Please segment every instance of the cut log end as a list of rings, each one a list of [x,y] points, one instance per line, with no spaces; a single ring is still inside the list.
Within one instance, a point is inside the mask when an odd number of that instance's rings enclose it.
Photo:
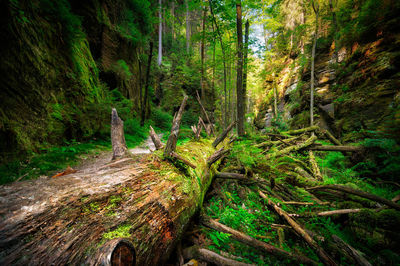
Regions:
[[[136,255],[135,248],[129,240],[121,238],[117,238],[119,239],[114,239],[107,242],[99,249],[93,262],[94,264],[108,266],[136,266]]]

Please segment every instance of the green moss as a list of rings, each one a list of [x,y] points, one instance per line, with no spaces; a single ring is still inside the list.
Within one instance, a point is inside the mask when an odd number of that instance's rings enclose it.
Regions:
[[[131,233],[129,232],[132,226],[133,225],[127,224],[123,224],[119,226],[114,230],[110,231],[109,231],[103,234],[102,239],[105,240],[109,240],[117,238],[129,238],[131,235]]]

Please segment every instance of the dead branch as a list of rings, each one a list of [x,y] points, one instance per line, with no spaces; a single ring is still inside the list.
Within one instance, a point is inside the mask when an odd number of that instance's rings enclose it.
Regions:
[[[238,180],[247,181],[249,180],[245,175],[236,173],[222,172],[218,172],[215,176],[215,178],[228,179],[234,179]]]
[[[309,127],[295,130],[291,130],[284,132],[283,133],[287,135],[294,135],[301,134],[307,132],[315,131],[319,129],[319,126],[313,126]]]
[[[151,125],[150,127],[150,131],[149,133],[153,142],[155,146],[156,150],[162,149],[164,146],[159,137],[156,133],[154,129],[153,129]]]
[[[195,165],[180,155],[175,152],[171,152],[170,155],[170,157],[172,157],[183,162],[185,164],[189,166],[194,169],[196,169],[196,165]]]
[[[290,146],[288,147],[271,154],[269,154],[265,157],[268,159],[287,154],[291,152],[299,150],[309,146],[313,144],[317,138],[314,134],[313,136],[312,136],[304,142],[296,145]]]
[[[226,137],[230,131],[234,126],[236,123],[236,121],[234,121],[216,138],[212,145],[214,146],[212,147],[217,147],[219,143],[223,141]]]
[[[211,165],[221,158],[223,157],[221,156],[223,156],[231,150],[227,149],[229,150],[224,150],[224,148],[220,148],[222,149],[217,150],[214,154],[207,159],[207,164],[210,165]]]
[[[317,179],[322,181],[323,179],[323,177],[320,170],[318,165],[315,159],[314,153],[310,150],[309,151],[309,158],[312,169],[313,174]]]
[[[315,145],[308,147],[309,150],[324,151],[331,151],[348,152],[360,152],[364,150],[364,147],[358,146],[340,146],[322,145]]]
[[[338,248],[339,248],[342,250],[349,256],[358,264],[356,265],[368,266],[372,266],[362,255],[359,251],[355,249],[340,238],[336,235],[332,235],[332,237],[333,241],[337,244]]]
[[[325,190],[327,189],[339,191],[359,196],[363,198],[366,198],[371,200],[377,202],[384,204],[395,209],[400,210],[400,205],[390,200],[380,197],[376,195],[359,190],[356,190],[345,186],[337,185],[322,185],[324,186],[319,186],[308,188],[306,189],[309,190]]]
[[[215,135],[214,129],[210,119],[209,118],[209,117],[204,107],[201,102],[201,100],[197,91],[196,92],[197,100],[199,103],[204,114],[206,118],[208,123],[211,125],[210,128],[212,135]],[[206,127],[205,128],[206,130]]]

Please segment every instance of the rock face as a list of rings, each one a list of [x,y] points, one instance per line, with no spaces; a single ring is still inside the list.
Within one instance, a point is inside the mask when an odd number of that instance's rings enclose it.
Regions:
[[[112,99],[124,97],[138,103],[139,89],[138,78],[137,44],[131,32],[124,30],[127,10],[133,12],[133,16],[146,24],[146,16],[139,14],[134,5],[137,1],[119,0],[115,1],[103,0],[74,1],[64,0],[57,1],[43,0],[31,1],[0,1],[0,34],[1,38],[0,69],[2,74],[0,80],[0,157],[7,157],[11,151],[35,150],[44,142],[56,144],[65,139],[80,139],[83,135],[88,136],[109,131],[102,127],[108,123]],[[147,34],[145,25],[138,22],[142,34]],[[131,111],[138,105],[131,104]]]

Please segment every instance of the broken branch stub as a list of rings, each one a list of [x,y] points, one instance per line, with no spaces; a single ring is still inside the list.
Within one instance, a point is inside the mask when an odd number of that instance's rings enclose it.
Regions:
[[[111,138],[113,154],[112,159],[113,160],[117,158],[125,156],[128,150],[126,144],[124,135],[123,122],[118,116],[118,114],[115,108],[112,108],[111,123]]]
[[[153,129],[151,125],[150,127],[150,131],[149,133],[153,142],[155,146],[156,150],[162,149],[164,145],[162,143],[159,137],[156,133],[154,129]]]
[[[185,164],[189,166],[194,169],[196,169],[196,165],[195,165],[180,155],[175,152],[171,152],[170,155],[170,157],[172,157],[183,162]]]
[[[219,143],[223,141],[226,137],[230,131],[234,126],[236,123],[236,121],[234,121],[216,138],[212,145],[213,147],[217,147]]]
[[[168,157],[169,156],[171,152],[175,151],[178,138],[180,125],[182,117],[182,116],[188,97],[189,96],[185,95],[178,112],[174,117],[170,136],[169,136],[164,152],[164,157]]]
[[[218,160],[224,155],[228,152],[229,152],[229,148],[228,150],[224,150],[224,148],[220,148],[222,149],[217,150],[214,154],[207,159],[207,163],[208,165],[212,165],[214,163]]]

